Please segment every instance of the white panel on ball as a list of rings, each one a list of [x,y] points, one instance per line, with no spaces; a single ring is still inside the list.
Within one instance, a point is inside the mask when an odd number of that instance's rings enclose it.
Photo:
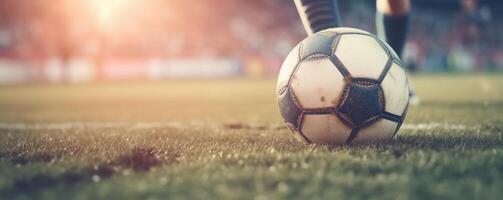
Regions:
[[[393,62],[392,66],[383,80],[381,85],[383,89],[385,98],[385,111],[396,115],[401,116],[406,108],[409,96],[408,84],[405,72],[399,65]]]
[[[339,43],[336,48],[335,54],[341,61],[352,76],[356,78],[363,78],[378,79],[386,64],[389,58],[388,54],[380,44],[373,37],[359,34],[348,34],[341,36]]]
[[[305,60],[300,63],[297,70],[294,75],[292,80],[291,87],[297,100],[304,109],[311,109],[333,107],[337,106],[339,103],[341,95],[343,91],[344,83],[343,76],[334,65],[328,57],[320,58]]]
[[[303,116],[302,126],[301,130],[304,135],[310,140],[315,143],[322,144],[344,144],[348,138],[351,132],[350,128],[343,124],[337,116],[333,114],[308,114]]]
[[[382,119],[364,128],[360,129],[356,137],[352,142],[352,143],[356,144],[369,143],[377,141],[383,141],[390,140],[395,132],[396,129],[399,123],[391,121],[384,119]]]
[[[340,34],[349,33],[356,33],[369,34],[371,33],[362,30],[348,27],[342,27],[338,28],[335,28],[327,29],[320,32],[330,32],[334,31]]]
[[[277,85],[277,94],[283,87],[287,86],[290,77],[292,73],[299,61],[299,46],[301,45],[297,45],[288,55],[284,61],[282,65],[278,76]]]

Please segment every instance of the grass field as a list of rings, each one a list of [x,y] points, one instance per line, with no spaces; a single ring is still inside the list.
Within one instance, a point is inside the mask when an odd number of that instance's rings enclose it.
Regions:
[[[421,106],[410,108],[406,122],[393,142],[366,146],[326,146],[304,145],[294,139],[282,123],[278,113],[274,93],[276,83],[272,80],[168,81],[162,82],[73,84],[69,85],[29,85],[0,87],[0,199],[245,199],[503,199],[503,75],[421,75],[413,78],[415,87],[422,100]]]

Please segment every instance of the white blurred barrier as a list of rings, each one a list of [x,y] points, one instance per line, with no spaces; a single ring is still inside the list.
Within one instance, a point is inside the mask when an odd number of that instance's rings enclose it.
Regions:
[[[26,82],[32,79],[33,78],[36,71],[33,66],[32,66],[27,63],[25,63],[9,59],[0,59],[0,84],[10,84],[17,83]]]
[[[61,59],[53,58],[48,59],[43,67],[43,80],[45,80],[56,83],[61,82],[86,82],[95,79],[95,66],[90,58],[83,57],[73,57],[65,64]]]
[[[231,59],[225,58],[191,58],[189,59],[155,59],[151,60],[149,64],[148,69],[149,78],[153,79],[192,78],[220,78],[231,77],[241,75],[241,65],[239,61]]]
[[[110,58],[102,62],[98,65],[95,60],[85,57],[73,57],[65,63],[61,59],[55,58],[50,58],[44,61],[40,62],[39,66],[31,63],[12,59],[0,59],[0,84],[7,84],[38,81],[45,81],[57,83],[62,82],[86,82],[94,80],[151,80],[174,79],[201,79],[224,78],[240,76],[244,73],[240,60],[225,58],[183,58],[169,59],[165,58],[147,59],[138,59]]]
[[[102,65],[98,70],[98,75],[100,80],[143,80],[148,79],[147,70],[148,72],[148,60],[144,59],[109,59],[104,61]]]

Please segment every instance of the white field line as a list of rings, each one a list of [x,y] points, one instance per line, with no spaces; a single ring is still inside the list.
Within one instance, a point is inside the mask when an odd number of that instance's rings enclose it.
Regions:
[[[429,123],[409,124],[404,124],[401,128],[401,129],[410,130],[432,130],[436,129],[453,130],[474,130],[480,128],[477,126],[468,126],[461,124],[454,124],[444,123],[433,122]]]
[[[222,127],[225,125],[216,123],[212,124],[208,122],[190,122],[186,123],[176,122],[136,122],[132,123],[124,122],[73,122],[51,123],[4,123],[0,122],[0,129],[15,130],[46,130],[79,129],[93,129],[116,128],[150,129],[155,128],[174,128],[178,129],[199,128],[197,129],[206,128],[217,128]],[[404,124],[401,129],[408,130],[432,130],[436,129],[453,130],[470,130],[480,128],[476,126],[469,126],[458,124],[443,123],[431,122],[433,123]]]

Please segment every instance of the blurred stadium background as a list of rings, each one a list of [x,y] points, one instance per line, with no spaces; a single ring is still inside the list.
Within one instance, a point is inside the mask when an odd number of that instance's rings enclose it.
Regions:
[[[275,77],[283,59],[295,44],[306,36],[291,0],[213,0],[209,1],[143,0],[1,0],[0,5],[0,84],[32,82],[82,82],[106,80],[146,80],[194,78],[256,77]],[[475,1],[469,0],[414,0],[409,40],[403,60],[412,72],[470,72],[503,71],[503,4],[496,0]],[[340,4],[344,26],[361,28],[375,33],[374,16],[374,0],[341,0]]]

